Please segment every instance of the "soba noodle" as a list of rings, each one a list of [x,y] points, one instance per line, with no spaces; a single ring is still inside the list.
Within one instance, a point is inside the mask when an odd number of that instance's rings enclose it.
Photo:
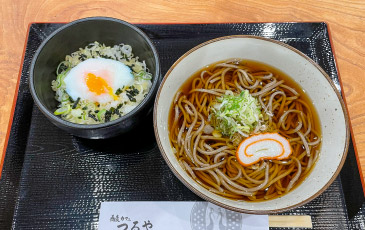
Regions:
[[[211,65],[201,70],[191,78],[187,82],[175,96],[170,114],[170,142],[181,165],[194,180],[210,191],[227,198],[251,201],[261,201],[275,198],[289,192],[309,174],[319,154],[320,142],[320,131],[316,113],[307,97],[300,88],[281,72],[269,66],[256,62],[233,59]],[[238,94],[247,89],[250,94],[258,100],[263,117],[249,133],[238,132],[230,136],[217,132],[212,124],[210,115],[213,105],[220,96],[231,93]],[[240,142],[253,134],[275,132],[288,139],[293,151],[289,158],[284,160],[262,160],[250,166],[244,166],[237,161],[236,151]]]

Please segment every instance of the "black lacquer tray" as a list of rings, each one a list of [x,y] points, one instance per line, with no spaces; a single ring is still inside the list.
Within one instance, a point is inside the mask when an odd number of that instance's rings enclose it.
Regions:
[[[181,183],[172,173],[164,161],[157,146],[153,131],[152,116],[131,133],[107,140],[88,140],[74,137],[56,127],[48,121],[33,103],[28,87],[29,67],[35,51],[45,38],[62,24],[36,23],[30,25],[20,80],[17,100],[0,183],[0,229],[97,229],[100,203],[104,201],[186,201],[201,200]],[[235,34],[245,34],[256,35],[282,41],[300,50],[320,65],[329,75],[337,87],[341,91],[335,62],[331,47],[327,26],[325,23],[237,23],[233,24],[186,24],[164,25],[138,25],[152,39],[159,53],[162,66],[162,75],[186,51],[198,44],[217,37]],[[341,174],[323,194],[309,203],[296,209],[280,214],[291,215],[311,215],[314,229],[365,229],[365,206],[363,206],[363,194],[352,143],[351,142],[347,160]]]

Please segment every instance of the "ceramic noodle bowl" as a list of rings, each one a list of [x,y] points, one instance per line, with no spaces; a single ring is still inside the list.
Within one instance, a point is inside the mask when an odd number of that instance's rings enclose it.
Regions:
[[[248,213],[263,214],[281,212],[305,204],[321,194],[335,179],[342,167],[346,157],[349,141],[348,116],[341,96],[329,77],[316,63],[299,51],[290,46],[280,42],[269,39],[253,36],[238,35],[218,38],[206,42],[197,46],[186,53],[175,62],[166,74],[158,91],[154,109],[154,127],[158,145],[165,160],[172,171],[189,189],[204,199],[222,207],[235,211]],[[256,61],[274,67],[289,76],[303,91],[309,98],[317,112],[322,138],[317,160],[310,173],[291,190],[283,195],[276,198],[255,202],[226,198],[209,191],[193,179],[180,165],[174,153],[169,137],[169,123],[170,109],[176,93],[181,87],[192,75],[205,66],[233,58]]]

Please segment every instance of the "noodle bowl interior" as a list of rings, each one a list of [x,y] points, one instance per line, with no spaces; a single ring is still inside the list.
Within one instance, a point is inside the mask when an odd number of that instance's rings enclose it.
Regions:
[[[199,184],[214,193],[230,199],[252,201],[260,201],[277,198],[293,190],[311,171],[318,157],[321,143],[321,131],[318,117],[310,99],[298,85],[289,77],[280,71],[268,65],[254,61],[235,59],[231,59],[204,67],[188,79],[176,94],[170,110],[169,121],[169,137],[174,152],[182,168]]]

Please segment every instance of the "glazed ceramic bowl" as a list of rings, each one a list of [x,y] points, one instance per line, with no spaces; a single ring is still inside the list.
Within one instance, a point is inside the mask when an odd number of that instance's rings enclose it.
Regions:
[[[139,124],[152,110],[152,106],[159,83],[160,73],[160,65],[158,55],[154,46],[146,34],[137,27],[124,21],[112,18],[98,17],[77,20],[67,24],[55,31],[44,40],[36,52],[32,61],[31,66],[29,83],[31,94],[36,104],[44,115],[54,124],[60,128],[76,136],[93,139],[109,138],[129,131]],[[145,61],[148,68],[153,76],[151,88],[145,98],[137,107],[127,114],[115,120],[101,124],[90,125],[82,124],[77,124],[66,121],[52,113],[57,109],[58,102],[54,99],[55,93],[51,88],[51,82],[56,79],[56,69],[60,62],[64,60],[66,56],[82,48],[95,41],[108,46],[112,46],[124,43],[132,46],[134,55]]]
[[[230,36],[218,38],[201,44],[186,53],[176,61],[166,74],[158,91],[154,109],[154,119],[155,133],[160,150],[166,162],[176,176],[192,191],[204,199],[225,208],[240,212],[262,214],[279,212],[305,204],[321,194],[335,179],[342,167],[347,154],[349,139],[348,117],[342,98],[329,77],[316,63],[296,49],[278,41],[252,36]],[[205,66],[213,63],[233,58],[237,58],[253,60],[275,67],[290,76],[298,83],[311,99],[319,117],[322,134],[322,144],[318,160],[311,172],[302,183],[297,186],[293,190],[281,197],[267,201],[257,202],[249,202],[227,199],[208,191],[192,179],[180,166],[173,152],[169,139],[168,123],[170,107],[173,101],[173,96],[186,80],[193,74]]]

